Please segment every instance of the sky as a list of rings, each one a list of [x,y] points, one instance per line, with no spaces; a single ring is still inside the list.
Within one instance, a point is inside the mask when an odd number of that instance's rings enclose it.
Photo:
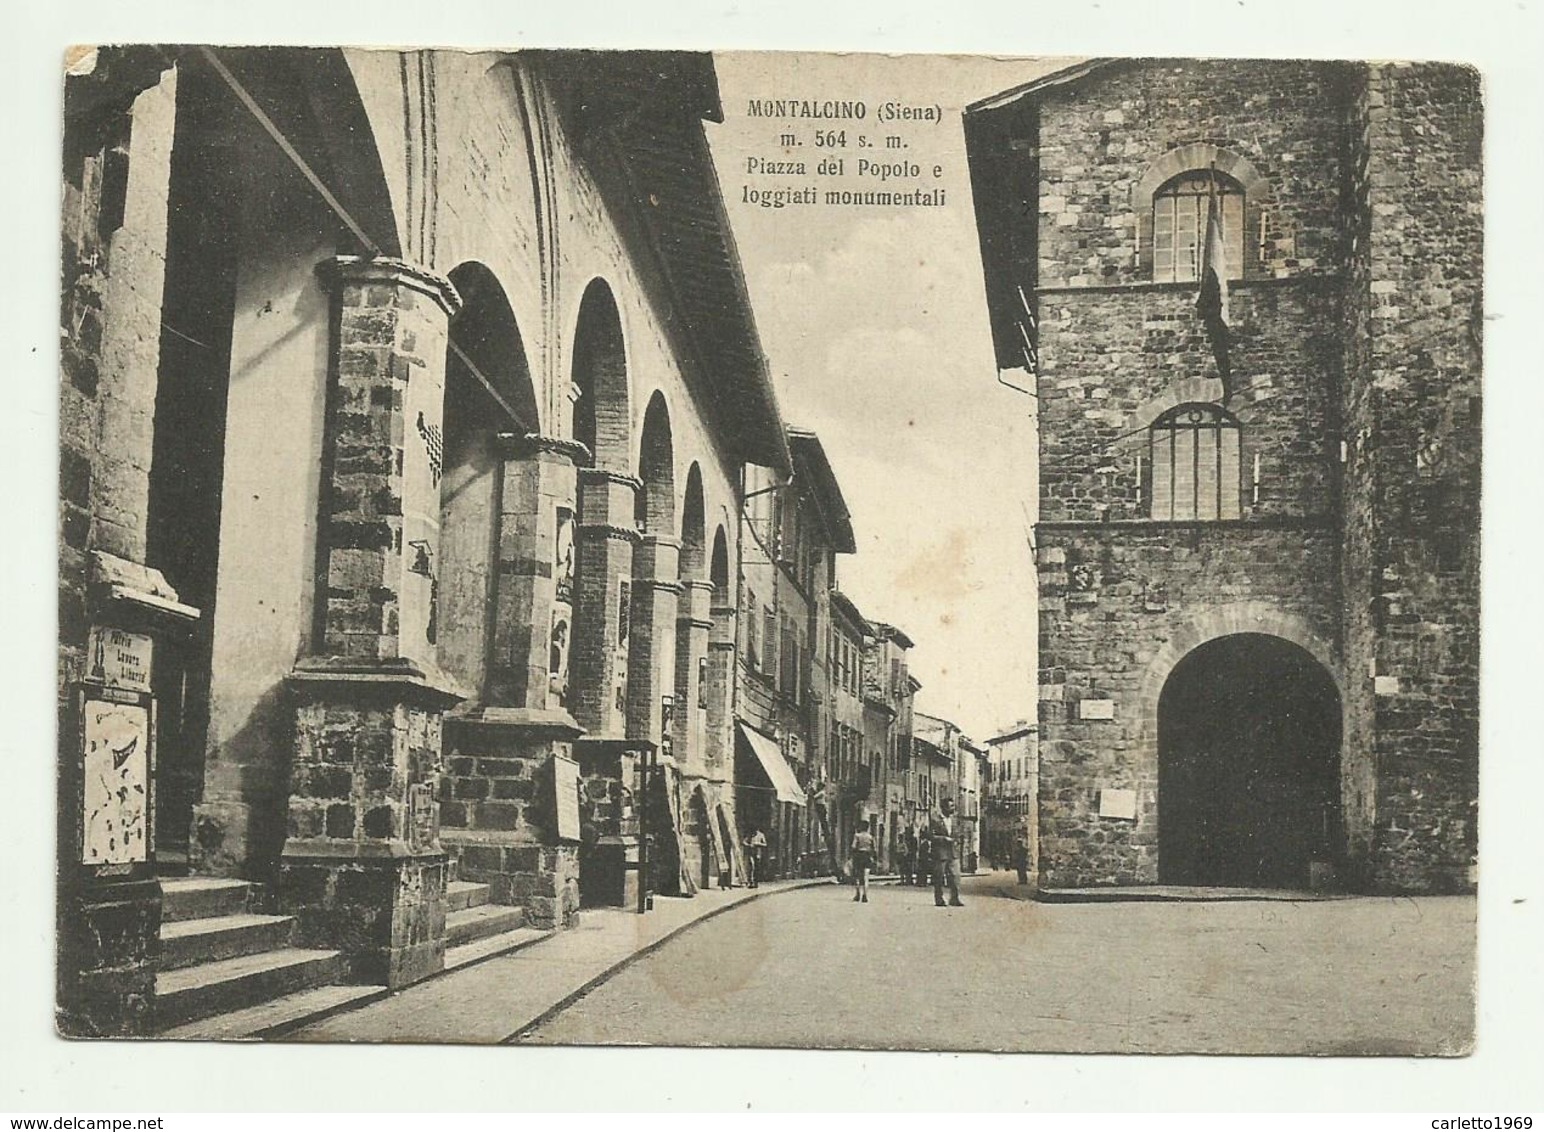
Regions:
[[[1035,497],[1034,400],[999,383],[992,350],[961,124],[963,106],[1067,64],[1068,60],[930,56],[725,54],[715,57],[726,121],[707,128],[756,319],[786,420],[818,432],[853,516],[858,553],[838,558],[838,582],[868,618],[898,625],[915,641],[910,670],[922,684],[917,709],[953,720],[979,741],[1036,714],[1035,575],[1028,538]],[[771,208],[745,202],[743,188],[804,187],[820,178],[749,175],[746,159],[799,157],[812,165],[821,153],[845,155],[844,177],[824,187],[881,188],[879,181],[855,176],[858,134],[904,136],[904,158],[924,169],[923,183],[944,188],[946,205],[936,208],[814,206]],[[864,99],[870,111],[864,122],[811,122],[750,116],[749,99]],[[938,123],[876,122],[878,106],[890,100],[942,109]],[[815,128],[846,129],[847,147],[814,149]],[[791,128],[807,140],[792,156],[778,147],[779,134]]]

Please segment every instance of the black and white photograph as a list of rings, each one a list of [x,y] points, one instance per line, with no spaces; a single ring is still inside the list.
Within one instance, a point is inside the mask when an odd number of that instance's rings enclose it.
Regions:
[[[1493,680],[1491,495],[1537,493],[1491,453],[1494,309],[1493,150],[1520,143],[1494,124],[1491,76],[1480,61],[1322,47],[1313,54],[775,50],[677,45],[391,43],[364,26],[348,41],[138,37],[59,46],[57,375],[54,748],[51,879],[52,1008],[28,1030],[64,1049],[217,1056],[386,1057],[389,1047],[527,1047],[521,1058],[734,1050],[981,1055],[1029,1071],[1045,1055],[1180,1055],[1445,1067],[1485,1052],[1486,896],[1537,922],[1536,891],[1493,888],[1489,792],[1527,752],[1489,739]]]
[[[351,1041],[706,1044],[1071,1052],[1463,1055],[1472,1045],[1477,841],[1483,105],[1478,72],[1457,64],[1171,59],[1030,59],[118,45],[83,50],[67,60],[62,327],[59,1029],[69,1035]],[[882,1023],[849,996],[875,964],[931,975],[897,982]],[[992,956],[990,981],[979,963],[932,964],[940,950]]]

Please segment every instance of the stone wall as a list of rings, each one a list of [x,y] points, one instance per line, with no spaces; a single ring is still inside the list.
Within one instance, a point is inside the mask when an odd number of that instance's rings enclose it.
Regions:
[[[1369,854],[1363,884],[1387,891],[1453,891],[1472,887],[1477,838],[1479,579],[1483,212],[1480,187],[1482,123],[1479,75],[1469,68],[1435,64],[1371,66],[1358,90],[1352,136],[1355,250],[1351,272],[1358,295],[1346,322],[1353,346],[1345,409],[1348,444],[1346,601],[1348,675],[1355,689],[1347,719],[1359,770],[1354,785],[1363,821],[1356,835]]]
[[[1146,61],[1114,64],[1040,96],[1038,146],[1014,159],[1039,175],[1038,286],[1032,299],[1040,354],[1041,878],[1047,885],[1151,881],[1156,878],[1156,701],[1169,668],[1209,635],[1266,631],[1303,645],[1334,675],[1343,697],[1342,806],[1352,886],[1385,891],[1452,891],[1472,883],[1476,799],[1481,271],[1480,104],[1477,75],[1451,66]],[[1194,306],[1194,285],[1152,283],[1142,235],[1154,189],[1178,154],[1217,154],[1218,167],[1248,182],[1244,262],[1230,288],[1233,411],[1241,425],[1241,520],[1187,526],[1144,521],[1145,429],[1161,411],[1187,401],[1221,403],[1225,392]],[[1099,788],[1136,788],[1139,817],[1128,824],[1096,818]],[[1112,718],[1081,719],[1083,699],[1106,701]]]
[[[1159,697],[1171,669],[1188,651],[1214,637],[1244,632],[1273,634],[1303,645],[1332,672],[1337,671],[1338,571],[1335,534],[1324,526],[1263,527],[1244,524],[1109,524],[1083,527],[1041,525],[1038,555],[1041,619],[1040,721],[1038,807],[1040,882],[1047,887],[1156,883],[1159,805],[1156,716]],[[1139,805],[1135,822],[1098,817],[1100,790],[1135,789]],[[1081,563],[1097,563],[1102,577],[1098,589],[1069,591],[1069,571]],[[1110,718],[1085,718],[1084,700],[1100,703]]]
[[[1195,310],[1194,286],[1060,290],[1040,295],[1040,521],[1145,518],[1142,478],[1151,473],[1147,428],[1164,410],[1189,401],[1218,402],[1223,393],[1209,345]],[[1339,378],[1340,344],[1337,329],[1340,288],[1335,280],[1312,277],[1238,285],[1231,294],[1233,395],[1226,406],[1239,422],[1242,513],[1247,518],[1324,515],[1334,508],[1335,391]],[[1257,502],[1251,494],[1253,467],[1258,456],[1261,488]]]
[[[1340,132],[1334,114],[1337,73],[1323,64],[1273,64],[1264,83],[1257,64],[1162,63],[1123,67],[1043,107],[1041,114],[1040,287],[1036,294],[1040,356],[1040,747],[1038,866],[1044,886],[1153,883],[1158,879],[1157,700],[1170,669],[1191,647],[1228,632],[1273,632],[1299,641],[1338,671],[1337,444],[1341,284],[1334,271],[1342,236],[1337,191]],[[1140,181],[1171,150],[1204,142],[1244,158],[1254,172],[1245,223],[1295,233],[1294,255],[1264,255],[1256,239],[1230,292],[1231,388],[1224,390],[1210,342],[1195,311],[1195,285],[1152,283],[1137,246],[1138,226],[1150,224],[1151,200],[1134,200]],[[1240,425],[1239,480],[1222,488],[1239,494],[1240,520],[1198,525],[1148,521],[1153,457],[1147,429],[1162,412],[1186,402],[1223,403]],[[1100,790],[1136,790],[1136,820],[1100,818]]]
[[[1040,145],[1039,287],[1146,283],[1151,275],[1138,251],[1138,228],[1150,238],[1150,206],[1132,197],[1147,170],[1165,154],[1188,144],[1212,145],[1244,158],[1264,181],[1266,193],[1247,195],[1245,278],[1292,274],[1335,266],[1342,260],[1338,181],[1342,142],[1340,103],[1343,65],[1309,61],[1150,60],[1116,65],[1042,103]],[[1267,254],[1261,256],[1261,222],[1265,224]]]
[[[322,674],[297,686],[294,759],[290,778],[288,839],[279,867],[278,890],[282,910],[296,916],[298,945],[342,949],[354,981],[402,987],[438,971],[443,967],[448,862],[439,845],[438,810],[433,796],[441,761],[441,705],[421,706],[408,702],[393,681],[340,684]]]

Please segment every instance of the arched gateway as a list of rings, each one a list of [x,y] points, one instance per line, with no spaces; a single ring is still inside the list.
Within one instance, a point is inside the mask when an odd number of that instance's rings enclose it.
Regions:
[[[1160,694],[1157,711],[1159,766],[1159,881],[1166,884],[1307,888],[1318,865],[1330,866],[1341,856],[1340,790],[1341,703],[1333,677],[1313,655],[1295,643],[1264,633],[1236,633],[1205,642],[1186,654],[1173,668]]]

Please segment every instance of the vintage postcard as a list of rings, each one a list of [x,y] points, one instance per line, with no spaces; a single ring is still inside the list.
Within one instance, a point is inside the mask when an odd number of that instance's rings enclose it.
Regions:
[[[1475,1037],[1484,113],[1479,72],[1448,62],[125,45],[72,50],[64,82],[59,544],[58,1031],[68,1037],[1282,1055],[1466,1055]]]

